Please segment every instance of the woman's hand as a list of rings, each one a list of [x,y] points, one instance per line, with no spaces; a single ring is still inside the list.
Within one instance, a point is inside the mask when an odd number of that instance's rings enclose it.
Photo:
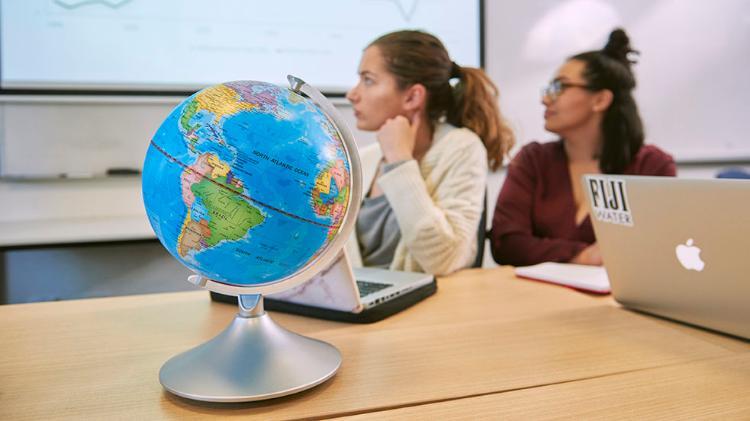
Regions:
[[[388,119],[380,128],[377,134],[377,139],[380,145],[386,163],[390,163],[413,159],[416,137],[420,122],[419,113],[416,113],[411,122],[405,116],[398,116]]]
[[[599,266],[603,265],[603,260],[597,243],[594,243],[584,249],[576,256],[570,261],[570,263]]]

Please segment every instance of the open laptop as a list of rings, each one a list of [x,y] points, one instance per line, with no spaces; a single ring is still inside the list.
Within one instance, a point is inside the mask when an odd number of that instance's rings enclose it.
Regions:
[[[376,268],[352,268],[348,256],[342,251],[338,258],[326,269],[306,282],[291,289],[266,296],[264,302],[266,309],[287,312],[332,320],[360,323],[370,323],[383,319],[408,307],[435,293],[437,284],[434,276],[429,274],[388,270]],[[223,295],[211,292],[212,299],[222,301],[236,303],[236,297]]]
[[[614,298],[626,307],[750,339],[750,262],[748,244],[750,237],[750,181],[709,179],[701,180],[658,177],[603,175],[585,175],[582,182],[589,199],[591,219],[609,277]]]

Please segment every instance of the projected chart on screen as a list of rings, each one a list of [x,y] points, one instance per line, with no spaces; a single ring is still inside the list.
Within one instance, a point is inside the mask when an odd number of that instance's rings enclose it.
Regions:
[[[251,79],[283,83],[287,73],[299,74],[327,92],[343,92],[356,81],[356,69],[362,49],[377,36],[396,29],[422,29],[438,35],[445,43],[454,59],[461,64],[476,66],[480,64],[480,2],[453,0],[290,0],[260,3],[235,0],[208,2],[197,0],[30,0],[22,2],[2,2],[1,20],[2,32],[1,76],[3,89],[45,89],[179,91],[195,90],[210,84],[228,80]]]
[[[117,9],[126,4],[131,2],[133,0],[53,0],[53,3],[63,8],[68,10],[72,10],[88,6],[101,6],[108,7],[113,9]]]

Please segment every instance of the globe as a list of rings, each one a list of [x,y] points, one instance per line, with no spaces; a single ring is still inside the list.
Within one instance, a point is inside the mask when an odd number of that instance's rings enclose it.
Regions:
[[[151,140],[145,159],[143,174],[143,197],[147,216],[159,240],[174,257],[198,274],[188,279],[209,290],[238,295],[239,312],[225,330],[207,342],[170,358],[159,371],[159,381],[167,391],[185,398],[216,402],[239,402],[274,398],[305,390],[331,378],[341,365],[341,354],[333,345],[288,331],[274,322],[263,308],[263,295],[292,287],[303,282],[334,260],[354,225],[361,194],[361,173],[354,140],[337,111],[323,95],[297,77],[289,76],[290,89],[255,81],[234,81],[206,88],[184,100],[170,113]]]
[[[204,277],[230,286],[247,287],[266,285],[294,277],[322,256],[342,229],[352,193],[352,162],[338,126],[315,102],[291,89],[256,81],[235,81],[208,87],[183,100],[163,122],[152,139],[145,158],[142,186],[146,213],[156,235],[167,250],[182,263]]]

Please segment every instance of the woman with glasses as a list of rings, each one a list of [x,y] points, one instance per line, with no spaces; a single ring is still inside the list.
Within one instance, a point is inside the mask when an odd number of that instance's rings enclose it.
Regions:
[[[359,82],[347,93],[359,130],[377,132],[377,143],[360,151],[365,195],[356,225],[356,234],[350,239],[346,249],[354,265],[377,266],[398,270],[445,274],[471,265],[477,252],[477,231],[484,204],[485,185],[488,169],[499,167],[513,142],[512,134],[500,116],[497,103],[497,89],[481,69],[460,66],[453,62],[441,41],[432,35],[418,31],[398,31],[381,36],[365,48],[359,66]]]
[[[653,145],[644,145],[644,130],[632,92],[636,84],[629,56],[636,52],[631,49],[628,36],[622,29],[616,29],[610,35],[606,46],[601,50],[585,52],[569,58],[559,69],[553,80],[541,93],[544,107],[545,129],[559,136],[559,140],[546,143],[533,142],[522,148],[509,166],[506,179],[496,205],[491,234],[491,247],[494,259],[499,263],[520,266],[549,261],[601,265],[602,261],[588,214],[580,176],[587,173],[675,176],[676,170],[673,158]]]

